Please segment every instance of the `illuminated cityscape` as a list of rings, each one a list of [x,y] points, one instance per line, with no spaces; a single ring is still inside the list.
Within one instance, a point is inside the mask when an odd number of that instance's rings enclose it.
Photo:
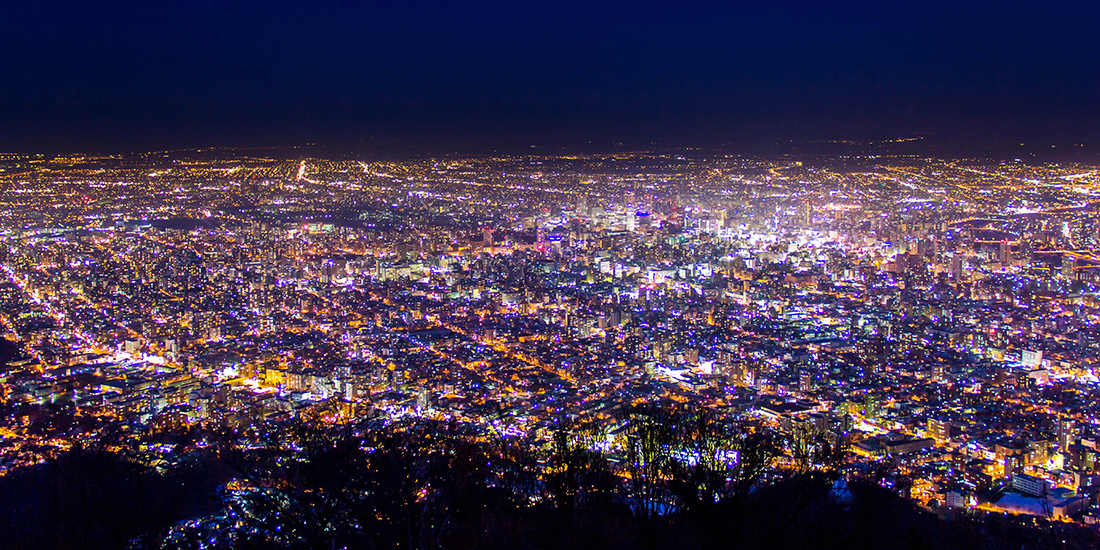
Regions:
[[[80,2],[44,0],[5,4],[0,27],[0,549],[190,550],[313,549],[883,550],[1088,550],[1100,547],[1100,62],[1095,52],[1100,2],[525,2]]]
[[[722,425],[775,434],[777,446],[764,475],[829,467],[845,478],[879,471],[881,485],[928,510],[1008,512],[1092,525],[1100,493],[1097,440],[1100,346],[1094,323],[1099,311],[1100,167],[1074,164],[946,160],[900,155],[824,158],[814,162],[680,152],[601,155],[475,157],[379,162],[274,159],[230,150],[191,150],[119,156],[8,155],[2,159],[2,320],[11,351],[2,377],[4,417],[0,472],[16,472],[113,433],[118,445],[137,446],[154,462],[188,460],[228,429],[240,447],[263,446],[267,431],[313,417],[323,424],[450,425],[472,441],[513,440],[535,448],[551,445],[564,426],[584,426],[587,449],[627,461],[633,430],[630,412],[646,408],[704,411]],[[799,446],[830,445],[839,456],[800,455]]]

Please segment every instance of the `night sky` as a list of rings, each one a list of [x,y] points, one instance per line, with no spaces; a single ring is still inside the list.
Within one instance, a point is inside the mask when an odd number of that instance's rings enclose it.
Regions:
[[[477,151],[500,147],[591,148],[660,144],[696,147],[789,140],[880,139],[920,135],[943,138],[1096,145],[1100,134],[1100,2],[770,2],[710,4],[640,2],[591,5],[578,2],[233,2],[229,1],[57,2],[6,2],[0,21],[0,152],[119,152],[207,146],[284,146],[302,144]]]

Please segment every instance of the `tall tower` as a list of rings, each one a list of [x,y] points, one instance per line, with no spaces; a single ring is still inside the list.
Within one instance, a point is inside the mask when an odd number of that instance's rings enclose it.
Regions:
[[[808,227],[812,224],[813,206],[809,200],[803,200],[799,206],[800,222],[803,227]]]

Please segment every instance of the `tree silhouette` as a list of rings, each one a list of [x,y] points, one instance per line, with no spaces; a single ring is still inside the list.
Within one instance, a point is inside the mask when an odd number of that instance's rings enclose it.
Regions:
[[[989,540],[981,533],[996,533],[996,548],[1040,547],[1054,539],[1011,523],[987,524],[980,518],[947,525],[869,480],[847,480],[845,498],[834,498],[845,455],[845,443],[801,429],[778,435],[755,424],[731,423],[696,407],[646,405],[624,409],[619,420],[624,439],[621,452],[600,452],[599,427],[562,424],[547,441],[512,437],[495,437],[449,424],[419,420],[389,423],[306,415],[251,439],[227,429],[218,436],[220,457],[235,468],[237,480],[227,486],[226,505],[220,514],[174,527],[159,543],[143,547],[176,548],[595,548],[680,547],[694,550],[737,541],[742,548],[804,547],[875,548],[891,543],[916,548],[982,547]],[[1084,549],[1100,537],[1065,530],[1060,536]]]

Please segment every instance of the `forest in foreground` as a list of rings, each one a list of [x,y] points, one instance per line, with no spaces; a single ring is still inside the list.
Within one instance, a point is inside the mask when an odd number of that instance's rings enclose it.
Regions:
[[[615,452],[601,450],[600,440],[583,426],[564,426],[542,445],[524,439],[470,433],[460,425],[428,422],[335,421],[309,417],[252,433],[191,427],[139,439],[106,432],[99,440],[79,443],[42,464],[9,472],[0,482],[0,546],[12,548],[242,549],[255,548],[624,548],[934,548],[1003,549],[1100,547],[1100,535],[1095,529],[1022,517],[924,510],[883,486],[888,464],[880,471],[847,470],[845,445],[810,433],[790,433],[724,423],[703,411],[636,408],[624,413],[622,441]],[[153,449],[165,444],[173,446],[167,457]]]

